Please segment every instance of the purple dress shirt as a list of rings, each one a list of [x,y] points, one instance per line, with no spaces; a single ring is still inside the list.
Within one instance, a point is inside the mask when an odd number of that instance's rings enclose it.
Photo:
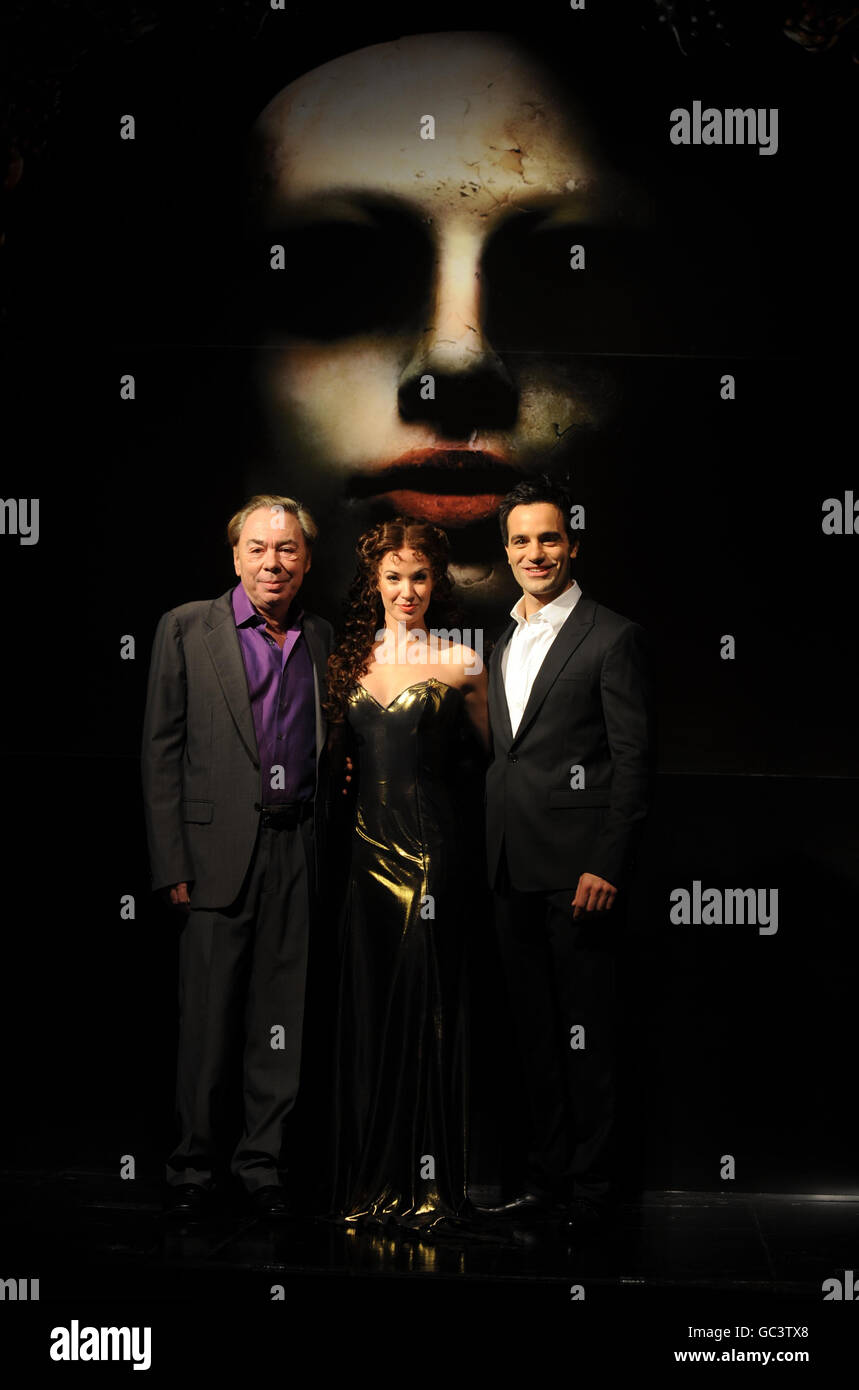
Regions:
[[[232,605],[245,668],[260,760],[262,805],[272,806],[309,800],[314,796],[316,780],[316,731],[313,668],[306,641],[302,634],[303,610],[294,602],[289,612],[286,639],[282,648],[265,632],[265,620],[255,609],[240,581],[232,593]]]

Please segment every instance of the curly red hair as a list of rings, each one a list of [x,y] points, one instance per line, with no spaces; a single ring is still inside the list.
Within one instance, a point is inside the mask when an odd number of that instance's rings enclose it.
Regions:
[[[408,517],[398,516],[374,525],[360,536],[356,549],[358,568],[347,593],[339,637],[328,663],[328,693],[324,707],[331,723],[344,721],[349,695],[369,667],[376,634],[384,624],[384,610],[379,588],[379,569],[384,556],[390,552],[409,548],[428,562],[432,578],[432,590],[427,616],[429,626],[449,628],[457,623],[458,614],[453,597],[453,585],[448,573],[449,542],[445,531],[433,524]]]

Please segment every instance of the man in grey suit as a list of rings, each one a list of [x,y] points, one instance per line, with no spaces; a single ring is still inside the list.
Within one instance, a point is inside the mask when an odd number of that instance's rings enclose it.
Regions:
[[[298,593],[310,563],[318,528],[301,504],[288,497],[256,495],[231,518],[227,531],[239,584],[214,600],[187,603],[163,614],[154,639],[143,734],[142,768],[146,823],[153,884],[184,916],[180,941],[180,1021],[176,1101],[180,1140],[167,1162],[168,1210],[185,1218],[208,1212],[216,1189],[220,1112],[234,1058],[243,1047],[244,1126],[230,1165],[258,1214],[278,1218],[287,1214],[279,1167],[284,1125],[298,1090],[311,901],[324,828],[325,674],[333,636],[329,622],[302,609]]]
[[[643,628],[584,595],[571,571],[578,545],[567,495],[547,477],[522,482],[501,501],[499,519],[510,566],[523,592],[490,661],[489,702],[494,757],[487,775],[487,845],[489,878],[495,894],[497,935],[518,1037],[531,1114],[525,1192],[491,1213],[517,1220],[565,1219],[576,1235],[599,1228],[605,1215],[611,1187],[608,1154],[615,1109],[613,1047],[615,937],[638,838],[647,810],[652,741],[647,647]]]

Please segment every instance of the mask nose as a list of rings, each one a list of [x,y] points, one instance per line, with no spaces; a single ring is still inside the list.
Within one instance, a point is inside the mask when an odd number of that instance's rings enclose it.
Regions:
[[[443,434],[452,439],[464,440],[476,429],[504,429],[513,426],[518,412],[518,393],[506,368],[486,337],[484,299],[480,265],[483,237],[472,229],[454,226],[440,234],[433,277],[430,318],[401,377],[398,393],[399,414],[404,421],[426,421],[440,427]],[[427,389],[426,376],[432,377],[431,397]]]

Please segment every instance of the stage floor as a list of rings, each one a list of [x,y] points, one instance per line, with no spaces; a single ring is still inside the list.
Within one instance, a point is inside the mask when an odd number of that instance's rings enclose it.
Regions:
[[[158,1299],[209,1297],[223,1285],[234,1295],[258,1298],[261,1286],[282,1283],[286,1289],[310,1281],[348,1279],[355,1293],[357,1283],[455,1283],[461,1291],[473,1284],[568,1286],[579,1279],[592,1291],[624,1288],[779,1295],[822,1298],[822,1283],[859,1263],[859,1196],[652,1191],[620,1206],[610,1229],[596,1241],[578,1247],[553,1230],[502,1229],[497,1233],[431,1241],[391,1236],[387,1231],[358,1232],[299,1214],[285,1222],[265,1223],[253,1217],[234,1198],[215,1216],[200,1224],[180,1224],[161,1216],[161,1183],[151,1179],[124,1181],[104,1173],[71,1169],[63,1171],[6,1171],[0,1175],[4,1262],[0,1275],[40,1275],[40,1298],[69,1295],[67,1272],[74,1269],[76,1292],[96,1298],[129,1295]]]

